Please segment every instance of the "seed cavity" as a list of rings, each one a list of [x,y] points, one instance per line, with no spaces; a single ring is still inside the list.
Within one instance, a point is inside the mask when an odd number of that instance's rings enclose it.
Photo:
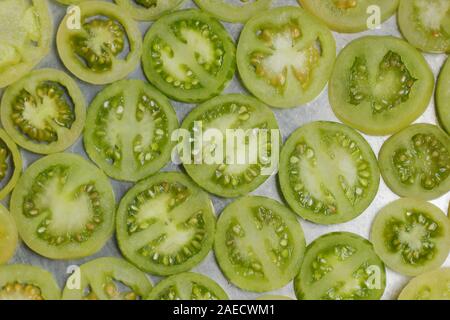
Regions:
[[[0,289],[0,300],[44,300],[44,297],[42,296],[41,289],[31,284],[15,282],[11,283],[8,283]]]

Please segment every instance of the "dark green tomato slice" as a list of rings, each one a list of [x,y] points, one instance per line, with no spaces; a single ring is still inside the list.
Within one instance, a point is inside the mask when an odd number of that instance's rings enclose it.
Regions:
[[[124,256],[139,268],[152,274],[161,275],[170,275],[190,270],[204,259],[212,247],[215,228],[215,220],[214,209],[208,195],[199,188],[186,175],[175,172],[162,172],[140,182],[127,192],[120,202],[117,214],[117,237],[120,249]]]
[[[282,204],[269,198],[257,196],[249,196],[237,200],[226,207],[219,218],[215,237],[214,248],[217,261],[223,273],[236,286],[244,290],[259,292],[264,292],[282,288],[290,282],[299,271],[306,246],[303,231],[293,212]]]
[[[0,266],[0,300],[59,300],[61,295],[60,290],[52,274],[45,270],[35,266],[27,265],[7,265],[3,266]]]
[[[107,257],[94,260],[82,265],[79,270],[74,272],[69,278],[63,291],[62,300],[141,300],[148,296],[152,288],[152,284],[144,273],[129,263],[122,259],[111,257]],[[73,286],[79,284],[79,287]],[[78,284],[75,280],[80,281]]]
[[[13,218],[6,208],[0,204],[0,265],[7,262],[11,259],[15,252],[18,244],[18,233],[17,228],[15,222]]]
[[[17,223],[20,236],[31,249],[41,255],[53,259],[74,259],[92,255],[101,249],[113,233],[114,227],[115,200],[113,190],[107,177],[95,166],[77,155],[61,153],[47,156],[33,163],[25,172],[19,180],[11,198],[11,211]]]
[[[244,84],[250,92],[262,101],[273,107],[288,108],[308,103],[318,96],[325,86],[331,73],[336,54],[335,41],[329,29],[314,17],[299,7],[282,7],[260,13],[248,21],[240,36],[237,53],[237,62],[239,73]]]
[[[165,279],[158,283],[153,289],[147,299],[148,300],[228,300],[229,298],[226,292],[214,281],[206,276],[200,274],[187,272],[172,276]]]
[[[5,130],[19,146],[36,153],[47,154],[59,152],[68,148],[77,140],[81,133],[85,122],[86,106],[84,95],[74,80],[63,72],[55,69],[41,69],[32,72],[6,89],[1,104],[1,121]]]
[[[120,180],[137,181],[158,171],[169,161],[174,144],[171,140],[172,131],[178,128],[178,120],[175,112],[167,98],[158,91],[148,84],[138,80],[122,80],[107,87],[97,95],[88,110],[88,117],[84,134],[84,146],[91,159],[110,176]]]
[[[434,85],[434,77],[429,66],[421,53],[404,41],[390,36],[367,36],[353,41],[343,49],[337,59],[329,85],[329,100],[335,115],[343,122],[367,134],[374,135],[386,135],[394,133],[402,129],[418,118],[425,110],[432,96]]]
[[[374,251],[371,242],[355,234],[347,232],[334,232],[322,236],[313,241],[307,248],[305,256],[300,273],[294,281],[295,292],[299,300],[376,300],[382,297],[386,284],[386,273],[384,264]]]
[[[0,129],[0,199],[3,199],[15,186],[19,178],[22,171],[22,158],[19,150],[16,145],[6,133],[3,129]]]
[[[440,73],[436,91],[436,108],[440,124],[447,133],[450,134],[450,59],[447,60]]]
[[[438,127],[430,124],[415,124],[410,126],[389,138],[383,145],[379,154],[379,164],[382,176],[385,182],[393,192],[403,197],[409,197],[427,200],[431,200],[442,196],[450,191],[450,137]]]
[[[203,10],[211,14],[217,18],[224,21],[231,22],[245,22],[259,12],[271,8],[272,0],[201,0],[194,0],[195,3]]]
[[[450,268],[442,268],[425,273],[411,280],[401,292],[398,298],[400,300],[450,300]]]
[[[182,128],[189,131],[191,141],[191,155],[182,158],[186,170],[193,180],[207,191],[222,197],[235,197],[248,194],[267,180],[277,167],[275,161],[278,161],[278,154],[272,154],[272,150],[278,153],[280,139],[277,121],[272,111],[265,105],[254,98],[238,94],[230,94],[214,98],[194,109],[183,121]],[[242,139],[227,134],[227,130],[242,130]],[[232,143],[234,155],[227,153],[227,143]],[[221,136],[211,135],[212,130],[220,132]],[[198,152],[200,146],[202,151]],[[257,154],[252,153],[257,150]]]
[[[144,41],[143,66],[147,79],[169,97],[184,102],[201,102],[220,94],[228,84],[234,75],[235,69],[235,46],[230,36],[222,25],[208,14],[198,10],[182,10],[164,16],[155,22],[146,34]]]
[[[141,20],[156,20],[161,16],[168,13],[177,8],[181,6],[185,0],[114,0],[117,4],[129,12],[134,19]]]
[[[50,49],[53,26],[47,0],[1,0],[0,6],[0,89],[13,83],[22,77],[38,64],[43,57],[48,53]]]
[[[67,14],[60,24],[56,40],[59,56],[66,67],[77,77],[86,82],[94,84],[107,84],[124,78],[137,67],[142,51],[142,36],[137,24],[125,10],[117,5],[100,1],[89,1],[78,4],[81,17],[81,28],[76,28],[70,23],[73,18],[71,14]]]
[[[426,52],[441,53],[450,52],[450,2],[447,0],[400,0],[400,4],[398,12],[398,23],[401,31],[406,40],[414,46]]]
[[[282,193],[292,209],[303,218],[319,224],[333,224],[347,222],[359,216],[370,204],[378,191],[380,176],[376,158],[369,144],[357,131],[339,123],[318,121],[308,124],[297,129],[286,142],[281,153],[279,176]]]
[[[286,296],[278,295],[264,295],[259,297],[255,300],[295,300],[291,298]]]
[[[393,15],[396,11],[400,0],[319,0],[298,0],[302,6],[320,19],[332,30],[345,33],[354,33],[363,31],[368,29],[368,23],[371,15],[370,6],[376,6],[379,8],[381,16],[381,22],[383,22]]]
[[[450,251],[450,222],[445,214],[437,207],[425,201],[408,198],[403,198],[390,203],[381,210],[376,217],[372,226],[371,233],[371,241],[373,242],[375,250],[386,264],[390,268],[397,272],[410,276],[415,276],[439,267],[444,263]]]

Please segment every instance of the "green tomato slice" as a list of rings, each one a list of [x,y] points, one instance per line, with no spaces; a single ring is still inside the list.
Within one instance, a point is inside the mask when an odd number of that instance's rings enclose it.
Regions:
[[[190,139],[190,153],[184,154],[182,161],[187,172],[195,182],[207,191],[222,197],[235,197],[249,193],[265,182],[275,170],[278,159],[278,154],[271,154],[278,151],[280,136],[277,121],[272,111],[265,105],[254,98],[238,94],[230,94],[213,98],[194,109],[184,120],[181,128],[189,131],[189,137],[183,137],[182,146],[186,143],[185,139]],[[227,144],[232,144],[234,155],[227,153]],[[227,136],[227,132],[235,134]],[[242,135],[238,136],[239,130]]]
[[[249,196],[237,200],[226,207],[219,218],[215,238],[214,249],[217,261],[223,273],[233,284],[242,289],[250,291],[263,292],[274,290],[286,286],[296,275],[300,269],[305,249],[305,241],[303,231],[293,212],[279,202],[265,197],[255,196]]]
[[[235,47],[233,41],[227,31],[218,21],[202,11],[191,10],[182,10],[166,15],[158,20],[151,26],[144,39],[143,67],[146,76],[150,82],[169,97],[176,100],[186,102],[201,102],[209,99],[221,93],[235,74]]]
[[[401,292],[398,298],[400,300],[450,300],[450,268],[442,268],[425,273],[411,280]]]
[[[450,59],[447,59],[440,73],[439,78],[437,85],[436,92],[436,108],[440,124],[445,131],[450,135]]]
[[[373,8],[379,10],[381,22],[383,22],[393,15],[396,11],[400,0],[319,0],[298,0],[302,6],[316,16],[322,21],[331,29],[338,32],[349,33],[357,33],[369,29],[370,16],[374,14]]]
[[[370,204],[378,191],[380,176],[376,158],[369,144],[357,131],[339,123],[318,121],[302,126],[293,133],[286,142],[281,152],[279,176],[282,193],[290,207],[303,218],[319,224],[333,224],[347,222],[359,216]]]
[[[118,258],[110,257],[105,257],[94,260],[82,265],[79,270],[74,272],[69,278],[63,291],[62,300],[141,300],[148,296],[152,288],[152,284],[144,273],[126,261]],[[78,289],[75,285],[79,285]]]
[[[191,269],[202,261],[212,248],[215,225],[214,209],[208,195],[199,188],[185,175],[175,172],[162,172],[140,182],[128,191],[121,201],[117,213],[117,237],[120,249],[124,256],[131,262],[141,269],[152,274],[161,275],[170,275],[186,271]]]
[[[26,74],[40,62],[43,57],[47,55],[50,50],[52,32],[53,26],[47,0],[1,0],[0,6],[0,88],[5,87],[15,82]]]
[[[86,82],[94,84],[107,84],[124,78],[137,67],[142,51],[142,37],[137,24],[122,8],[114,4],[98,1],[79,3],[80,21],[80,26],[73,25],[74,18],[69,12],[64,18],[60,24],[56,39],[59,56],[66,67],[77,77]]]
[[[22,171],[22,158],[19,150],[16,145],[6,133],[3,129],[0,129],[0,199],[3,199],[15,186],[19,178]]]
[[[353,41],[343,49],[337,59],[329,85],[329,101],[336,116],[343,122],[369,135],[386,135],[394,133],[402,129],[418,118],[424,112],[430,101],[434,86],[434,77],[429,66],[423,56],[415,49],[403,40],[388,36],[367,36]]]
[[[278,295],[264,295],[259,297],[255,300],[295,300],[291,298],[286,296]]]
[[[13,256],[15,252],[18,245],[18,233],[17,228],[15,222],[13,218],[10,214],[7,209],[0,204],[0,265],[5,263],[9,261]]]
[[[415,124],[406,128],[389,138],[383,145],[379,154],[379,164],[382,176],[385,182],[392,191],[400,196],[429,200],[435,199],[449,192],[450,190],[450,137],[438,127],[430,124]]]
[[[73,79],[63,72],[55,69],[41,69],[32,72],[6,89],[1,104],[1,121],[5,130],[18,145],[34,153],[47,154],[64,151],[76,141],[82,132],[85,121],[86,105],[84,96],[77,84]]]
[[[136,181],[146,177],[160,170],[170,159],[174,144],[171,140],[171,134],[178,126],[178,121],[175,111],[167,98],[150,85],[138,80],[122,80],[107,87],[98,94],[89,107],[84,137],[84,146],[91,159],[111,177],[121,180]]]
[[[214,281],[206,276],[199,274],[187,272],[188,273],[183,273],[169,277],[159,282],[153,289],[147,299],[148,300],[229,300],[227,293]]]
[[[0,266],[0,300],[59,300],[61,295],[60,290],[52,274],[45,270],[35,266],[27,265],[7,265],[3,266]]]
[[[371,242],[355,234],[347,232],[334,232],[322,236],[313,241],[307,248],[301,270],[294,282],[295,292],[299,300],[376,300],[382,297],[386,284],[386,273],[384,264],[374,251]]]
[[[400,4],[398,12],[398,24],[403,35],[409,43],[425,52],[440,53],[450,52],[450,2],[447,0],[400,0]]]
[[[91,0],[55,0],[58,2],[65,5],[78,4],[79,4],[86,1],[93,1]]]
[[[20,236],[32,250],[45,257],[53,259],[75,259],[85,257],[93,254],[100,250],[111,236],[114,229],[114,219],[115,203],[113,190],[107,177],[95,166],[78,155],[61,153],[47,156],[33,163],[25,172],[19,180],[11,198],[11,211],[17,223]]]
[[[245,0],[236,1],[230,0],[194,0],[195,3],[203,10],[211,14],[217,18],[224,21],[229,22],[245,22],[259,12],[264,11],[270,8],[273,0],[255,0],[251,1]]]
[[[265,12],[261,12],[247,22],[240,36],[237,52],[237,62],[239,73],[244,84],[250,92],[262,101],[271,106],[281,108],[289,108],[308,103],[317,97],[325,86],[331,73],[336,54],[336,47],[334,38],[326,26],[301,8],[295,7],[282,7]]]
[[[133,18],[139,20],[155,20],[163,15],[168,13],[179,7],[183,4],[185,0],[114,0],[116,3],[130,13]]]
[[[437,207],[425,201],[408,198],[403,198],[390,203],[381,210],[376,217],[373,223],[371,233],[371,241],[373,242],[375,250],[388,267],[400,273],[410,276],[415,276],[440,267],[446,259],[450,251],[450,222],[445,214]]]

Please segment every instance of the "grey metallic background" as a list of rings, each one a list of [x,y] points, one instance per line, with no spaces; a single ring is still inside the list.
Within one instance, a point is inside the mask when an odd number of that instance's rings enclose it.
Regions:
[[[382,180],[376,198],[363,214],[351,221],[340,225],[324,226],[311,223],[299,218],[304,231],[307,243],[324,234],[336,231],[347,231],[356,233],[368,239],[371,224],[377,212],[384,206],[398,197],[388,189]],[[310,122],[320,120],[338,121],[334,115],[329,104],[327,90],[324,90],[314,101],[306,105],[287,110],[272,109],[277,117],[284,141],[298,127]],[[57,261],[44,258],[34,253],[22,243],[11,263],[22,263],[40,266],[52,272],[62,288],[68,275],[67,270],[68,265],[79,265],[99,257],[110,256],[121,256],[116,244],[115,239],[111,239],[103,249],[95,255],[81,260],[71,261]],[[241,290],[229,283],[223,275],[215,262],[213,252],[210,252],[206,259],[192,271],[207,275],[218,282],[229,295],[231,299],[252,299],[261,295]],[[400,36],[395,16],[382,25],[380,30],[371,31],[355,34],[342,34],[334,33],[339,51],[353,39],[366,35],[389,35]],[[395,299],[409,279],[388,269],[387,274],[387,286],[383,299]],[[277,185],[277,176],[272,176],[252,194],[265,196],[282,201],[282,197]],[[60,61],[56,52],[54,41],[51,52],[36,68],[50,67],[66,71],[70,74]],[[442,65],[446,58],[444,54],[434,55],[424,54],[433,72],[437,76]],[[50,5],[54,20],[54,30],[55,34],[59,24],[65,13],[65,7],[50,0]],[[91,85],[77,81],[85,95],[88,104],[103,87]],[[426,111],[416,122],[437,123],[433,98]],[[173,101],[180,123],[187,113],[196,106]],[[132,184],[111,180],[115,190],[117,203]],[[237,93],[246,92],[239,80],[236,76],[224,93]],[[376,154],[387,137],[377,137],[365,136]],[[217,215],[233,200],[212,197]],[[242,28],[241,24],[231,24],[223,23],[236,41]],[[450,194],[448,193],[442,197],[432,202],[446,212],[449,204]],[[41,157],[21,149],[25,167]],[[270,293],[286,295],[295,298],[292,282],[285,287]],[[81,138],[67,151],[80,154],[87,158],[83,148]],[[287,5],[298,6],[296,0],[274,0],[274,6],[283,6]],[[139,79],[145,79],[140,64],[128,78]],[[140,28],[143,36],[151,23],[140,23]],[[176,165],[169,164],[162,171],[181,170]],[[192,0],[187,0],[183,8],[195,7]],[[151,276],[153,283],[159,282],[160,278]],[[444,265],[450,266],[450,257]],[[9,199],[2,201],[7,206]]]

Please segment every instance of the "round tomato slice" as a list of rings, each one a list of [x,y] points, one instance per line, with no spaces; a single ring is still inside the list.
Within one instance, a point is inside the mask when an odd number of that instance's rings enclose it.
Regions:
[[[143,299],[148,296],[152,288],[152,284],[144,273],[126,261],[118,258],[110,257],[105,257],[94,260],[84,264],[68,278],[62,297],[63,300],[132,300]],[[77,284],[75,280],[80,281],[79,287],[73,285]]]
[[[18,243],[18,233],[17,228],[15,222],[13,218],[10,214],[7,209],[0,204],[0,264],[8,262],[13,256],[16,250]]]
[[[81,15],[81,27],[73,26],[69,19],[73,19],[68,13],[61,22],[57,35],[56,42],[59,55],[65,66],[77,77],[86,82],[94,84],[107,84],[124,78],[135,69],[139,62],[142,50],[142,36],[136,22],[120,7],[114,4],[98,1],[91,1],[78,4]]]
[[[282,193],[292,209],[303,218],[319,224],[333,224],[347,222],[359,216],[370,204],[378,191],[380,176],[376,158],[369,144],[358,132],[344,125],[338,123],[318,121],[302,126],[293,133],[286,142],[281,152],[279,176]]]
[[[29,72],[32,68],[36,66],[41,60],[50,50],[53,27],[47,0],[1,0],[0,6],[0,89],[13,83]]]
[[[450,300],[450,268],[442,268],[425,273],[411,280],[401,292],[398,298],[400,300]]]
[[[347,232],[334,232],[322,236],[313,241],[307,248],[305,256],[300,273],[295,280],[294,285],[298,300],[376,300],[382,297],[386,284],[386,273],[384,264],[374,251],[371,242],[355,234]]]
[[[107,87],[97,95],[88,110],[88,117],[84,134],[84,146],[91,159],[111,177],[121,180],[136,181],[146,177],[158,171],[169,161],[174,144],[171,140],[171,134],[178,126],[178,120],[175,112],[167,98],[150,85],[138,80],[122,80]]]
[[[144,39],[143,67],[148,80],[169,97],[179,101],[188,102],[201,102],[220,94],[228,84],[234,75],[235,69],[235,47],[232,39],[220,22],[200,10],[182,10],[166,15],[158,20],[151,26]]]
[[[251,196],[238,199],[226,207],[219,218],[215,238],[214,249],[217,261],[224,274],[233,284],[242,289],[250,291],[263,292],[274,290],[285,286],[293,279],[300,269],[305,249],[305,241],[303,231],[293,212],[279,202],[268,198],[257,196]]]
[[[450,191],[450,137],[444,133],[441,129],[436,126],[429,124],[415,124],[410,126],[389,138],[383,145],[379,154],[379,162],[381,173],[385,182],[393,192],[403,197],[409,197],[427,200],[431,200],[442,196]]]
[[[371,237],[375,250],[390,269],[409,276],[415,276],[434,269],[442,265],[446,259],[450,251],[450,222],[445,214],[437,207],[425,201],[407,198],[403,198],[390,203],[381,210],[376,217],[372,226]]]
[[[177,172],[162,172],[140,182],[128,191],[121,201],[117,213],[117,237],[120,249],[124,256],[131,262],[141,269],[152,274],[161,275],[170,275],[186,271],[191,269],[203,260],[212,248],[215,225],[214,209],[208,195],[199,188],[186,176]]]
[[[0,300],[59,300],[61,293],[59,288],[52,274],[45,270],[35,266],[27,265],[6,265],[4,266],[0,266]]]
[[[179,7],[183,4],[185,0],[114,0],[117,4],[129,12],[134,19],[141,20],[156,20],[161,16],[170,12],[175,9]]]
[[[32,72],[6,89],[1,104],[1,121],[4,128],[16,143],[22,147],[35,153],[46,154],[59,152],[68,148],[77,140],[81,133],[85,122],[86,105],[84,95],[74,80],[63,72],[55,69],[41,69]]]
[[[260,13],[248,21],[243,30],[240,37],[237,52],[237,62],[239,73],[244,84],[250,92],[262,101],[273,107],[288,108],[308,103],[318,96],[325,86],[331,73],[336,54],[335,41],[330,31],[319,21],[301,8],[295,7],[283,7]]]
[[[298,0],[301,5],[325,23],[332,30],[345,33],[354,33],[363,31],[368,29],[370,17],[373,13],[371,9],[376,8],[380,13],[381,22],[383,22],[393,15],[396,11],[400,0],[319,0]]]
[[[440,73],[438,82],[436,90],[436,107],[439,121],[444,130],[450,135],[450,59],[448,59],[442,69]]]
[[[232,94],[217,97],[197,107],[183,121],[182,128],[189,132],[189,136],[183,136],[182,146],[190,145],[188,150],[182,150],[182,161],[187,172],[195,182],[208,191],[222,197],[235,197],[249,193],[266,181],[275,170],[278,159],[279,141],[281,140],[276,119],[272,111],[266,105],[251,97],[238,94]]]
[[[441,53],[450,52],[450,2],[447,0],[400,0],[400,4],[398,12],[398,23],[401,31],[406,40],[416,47],[426,52]]]
[[[237,1],[229,0],[194,0],[195,3],[203,10],[211,14],[221,20],[229,22],[245,22],[255,15],[258,12],[266,10],[270,8],[273,0],[256,0],[252,1],[244,0]]]
[[[0,199],[3,199],[15,186],[19,178],[22,171],[22,158],[20,153],[15,143],[9,137],[4,130],[0,129]]]
[[[203,275],[189,272],[169,277],[159,282],[153,289],[147,299],[148,300],[229,300],[227,293],[213,280]]]
[[[343,49],[337,59],[329,85],[329,100],[335,115],[343,122],[367,134],[374,135],[387,135],[399,131],[415,120],[424,112],[430,101],[434,86],[434,77],[424,57],[415,49],[403,40],[388,36],[367,36],[353,41]]]
[[[114,225],[115,202],[113,190],[107,177],[95,166],[77,155],[61,153],[47,156],[33,163],[25,172],[19,180],[11,198],[11,211],[17,223],[20,236],[32,250],[45,257],[53,259],[76,259],[91,255],[100,250],[113,233]]]

